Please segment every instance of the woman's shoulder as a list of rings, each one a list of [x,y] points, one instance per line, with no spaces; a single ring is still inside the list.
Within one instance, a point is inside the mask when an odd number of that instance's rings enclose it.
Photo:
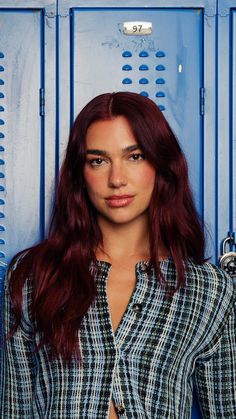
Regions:
[[[196,264],[193,260],[189,259],[186,271],[186,287],[194,287],[198,291],[202,293],[210,299],[226,301],[235,301],[236,297],[236,287],[233,280],[224,270],[212,263],[208,262],[201,264]]]
[[[19,252],[15,255],[12,258],[9,265],[8,271],[11,272],[15,271],[20,264],[24,259],[29,252],[30,250],[28,249],[26,249]]]
[[[236,287],[232,278],[223,270],[214,264],[209,262],[198,265],[191,260],[188,263],[186,274],[186,292],[189,298],[192,307],[197,308],[199,324],[201,324],[200,331],[202,326],[203,328],[206,346],[204,350],[209,355],[212,351],[214,352],[218,342],[223,335],[227,328],[226,325],[235,322],[236,294]]]
[[[23,299],[27,299],[31,298],[32,288],[32,279],[26,267],[27,260],[27,255],[29,256],[30,249],[25,249],[14,256],[9,263],[8,268],[6,272],[4,284],[5,292],[12,294],[13,291],[18,292],[19,288],[23,290],[22,291]]]

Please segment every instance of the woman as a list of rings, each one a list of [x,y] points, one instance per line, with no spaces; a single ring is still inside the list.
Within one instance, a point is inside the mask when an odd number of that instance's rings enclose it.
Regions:
[[[65,160],[61,170],[54,213],[48,238],[42,243],[18,255],[11,263],[5,295],[5,330],[7,337],[3,353],[2,386],[2,417],[7,418],[153,418],[171,418],[186,419],[191,417],[192,391],[195,386],[204,418],[235,418],[236,406],[235,383],[236,348],[235,341],[235,296],[231,279],[223,271],[204,260],[204,239],[189,187],[186,162],[180,147],[163,115],[152,101],[135,93],[114,93],[100,95],[91,101],[78,116],[71,131]]]

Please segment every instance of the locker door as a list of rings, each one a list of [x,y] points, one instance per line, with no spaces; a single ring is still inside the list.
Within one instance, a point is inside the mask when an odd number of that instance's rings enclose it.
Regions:
[[[49,203],[49,194],[54,168],[54,149],[53,142],[55,134],[55,128],[49,120],[51,109],[55,108],[54,99],[50,98],[53,88],[53,54],[50,50],[51,58],[47,60],[47,51],[45,47],[45,39],[50,47],[52,47],[53,22],[50,23],[50,30],[45,31],[45,23],[48,19],[44,8],[40,9],[40,1],[36,2],[38,8],[34,8],[33,2],[28,2],[28,9],[11,7],[11,1],[7,1],[6,5],[2,0],[0,11],[0,26],[1,30],[0,47],[0,266],[0,304],[1,299],[5,266],[16,253],[32,245],[43,238]],[[47,108],[48,118],[45,118],[44,100],[45,84],[49,87],[46,97],[48,98]],[[45,129],[50,137],[50,145],[46,144]],[[50,73],[50,79],[45,70],[45,59]],[[53,9],[50,5],[49,16]]]
[[[208,245],[208,254],[215,256],[215,241],[216,237],[215,218],[215,203],[214,199],[216,174],[214,165],[215,145],[215,63],[214,53],[216,2],[208,2],[207,10],[203,2],[195,1],[195,8],[190,7],[183,2],[171,2],[151,1],[145,2],[145,8],[142,1],[120,1],[104,2],[93,0],[87,2],[72,0],[65,3],[59,0],[59,30],[60,48],[59,52],[60,72],[59,88],[61,100],[59,108],[59,118],[60,134],[58,148],[58,159],[62,158],[67,141],[69,128],[78,112],[94,96],[104,92],[124,90],[133,91],[148,96],[158,104],[177,135],[188,159],[191,183],[199,213],[208,225],[212,238]],[[125,35],[123,31],[123,22],[152,22],[153,32],[147,36]],[[192,418],[196,419],[201,417],[197,403],[194,399]],[[204,88],[208,90],[208,98],[204,97]],[[207,105],[204,110],[204,100]]]
[[[71,21],[72,29],[72,53],[71,108],[72,118],[94,96],[103,92],[125,90],[134,91],[148,96],[156,102],[172,125],[184,148],[190,164],[190,174],[199,210],[201,213],[202,175],[200,168],[201,142],[202,138],[201,116],[199,110],[199,93],[202,86],[202,14],[200,10],[183,9],[171,10],[150,8],[149,10],[141,9],[111,9],[97,10],[73,9]],[[152,22],[153,30],[152,35],[134,36],[123,35],[123,23],[127,21],[143,21]]]
[[[195,8],[189,7],[184,0],[175,7],[176,2],[148,1],[143,8],[143,1],[129,1],[122,7],[123,2],[112,1],[110,7],[103,2],[91,0],[84,5],[81,1],[71,0],[66,3],[59,1],[60,67],[60,96],[64,100],[60,102],[59,113],[60,136],[57,155],[62,158],[68,137],[69,125],[84,105],[94,96],[103,92],[125,90],[134,91],[148,96],[158,104],[178,137],[188,160],[191,183],[198,210],[209,230],[211,238],[208,243],[207,256],[215,256],[216,226],[216,212],[214,195],[216,186],[215,151],[215,57],[214,53],[216,2],[207,2],[207,9],[204,5],[204,1],[195,1]],[[152,33],[148,35],[125,35],[123,30],[124,22],[152,22]],[[207,97],[203,96],[207,90]]]
[[[219,91],[218,108],[219,119],[218,120],[218,153],[217,166],[219,175],[218,194],[217,196],[219,208],[218,225],[219,223],[219,236],[222,241],[229,231],[236,244],[236,150],[236,12],[234,0],[219,0],[219,24],[218,49],[219,53],[218,62],[219,71],[218,86]]]

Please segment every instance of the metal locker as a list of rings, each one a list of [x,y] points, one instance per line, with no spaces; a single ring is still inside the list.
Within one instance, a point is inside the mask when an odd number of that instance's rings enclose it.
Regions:
[[[51,114],[55,112],[55,53],[55,19],[51,19],[55,14],[56,10],[55,3],[46,8],[46,2],[28,2],[26,9],[24,2],[6,1],[0,1],[0,26],[1,30],[0,47],[0,303],[1,299],[5,269],[14,254],[25,248],[29,247],[43,238],[47,218],[50,208],[54,186],[55,170],[55,124]],[[45,99],[47,103],[47,119],[45,115]],[[50,141],[45,140],[45,131]]]
[[[149,1],[147,6],[142,8],[142,2],[113,2],[108,3],[94,1],[84,2],[72,1],[65,3],[59,1],[60,28],[59,26],[60,45],[59,56],[61,81],[59,85],[60,95],[63,99],[59,108],[60,137],[58,147],[58,158],[63,157],[69,126],[84,105],[97,94],[110,91],[129,90],[148,96],[158,104],[170,123],[181,143],[189,163],[190,177],[199,213],[214,227],[215,216],[214,207],[211,202],[206,212],[205,206],[205,197],[214,192],[215,180],[214,159],[208,160],[207,170],[204,165],[208,150],[215,152],[212,140],[215,108],[214,95],[214,78],[209,72],[215,65],[215,57],[212,53],[212,43],[214,46],[215,4],[211,4],[212,8],[204,9],[202,3],[191,8],[175,4]],[[124,30],[124,22],[129,22],[134,29],[138,27],[137,23],[152,22],[152,31],[150,35],[125,35]],[[191,416],[195,419],[202,417],[195,399]],[[205,111],[205,86],[211,90],[212,96]],[[211,187],[205,181],[206,169],[209,173],[208,178]],[[209,251],[213,250],[213,246],[210,242]]]
[[[173,127],[183,146],[189,162],[190,174],[199,211],[201,212],[202,178],[201,166],[202,118],[199,102],[202,94],[202,14],[201,10],[182,9],[172,10],[152,8],[148,9],[140,8],[131,9],[119,8],[89,9],[76,8],[71,11],[71,52],[72,56],[71,67],[71,115],[72,119],[86,103],[94,96],[103,92],[125,90],[134,91],[150,97],[157,103]],[[152,22],[152,33],[148,35],[125,35],[123,27],[125,21],[132,22]]]
[[[222,254],[224,238],[232,236],[232,246],[231,250],[234,250],[233,242],[236,245],[236,117],[236,41],[236,21],[235,0],[219,0],[218,5],[218,101],[218,115],[217,128],[218,132],[217,141],[217,159],[216,164],[218,175],[218,186],[217,190],[216,201],[218,208],[218,222],[216,228],[221,245],[219,253]]]
[[[212,234],[208,244],[207,255],[216,260],[215,243],[218,239],[216,229],[216,214],[215,201],[216,183],[215,153],[216,117],[215,68],[216,64],[215,43],[216,2],[195,1],[194,8],[187,1],[177,2],[172,0],[167,2],[150,0],[143,5],[143,1],[105,1],[91,0],[86,2],[71,0],[67,2],[58,1],[59,25],[59,61],[60,65],[59,82],[60,101],[59,110],[59,127],[58,158],[62,159],[66,144],[70,125],[78,112],[96,94],[107,91],[129,90],[147,95],[157,103],[167,118],[180,141],[189,163],[190,179],[198,211]],[[152,22],[152,31],[149,35],[124,34],[124,22]]]

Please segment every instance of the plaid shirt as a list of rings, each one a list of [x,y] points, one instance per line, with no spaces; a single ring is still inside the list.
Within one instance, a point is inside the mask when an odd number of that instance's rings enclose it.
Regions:
[[[191,418],[192,391],[195,386],[204,418],[236,418],[236,367],[235,294],[233,290],[233,281],[220,269],[209,263],[199,266],[189,261],[185,287],[180,288],[172,297],[167,297],[153,270],[148,275],[145,262],[139,262],[136,266],[137,283],[124,315],[115,333],[113,333],[106,294],[106,283],[111,265],[100,261],[97,277],[98,295],[83,319],[79,333],[79,342],[82,348],[83,364],[81,368],[75,360],[69,367],[64,367],[61,358],[49,362],[47,347],[42,347],[38,353],[34,351],[36,343],[32,333],[34,326],[30,311],[32,287],[28,279],[24,289],[23,315],[21,325],[15,335],[6,343],[2,354],[1,399],[0,417],[6,419],[18,418],[23,419],[73,419],[78,418],[91,419],[108,418],[110,402],[114,400],[118,416],[123,419],[157,419],[186,419]],[[161,269],[170,287],[176,286],[176,272],[173,262],[171,258],[161,262]],[[6,289],[5,296],[5,328],[6,334],[13,323],[12,307]]]

